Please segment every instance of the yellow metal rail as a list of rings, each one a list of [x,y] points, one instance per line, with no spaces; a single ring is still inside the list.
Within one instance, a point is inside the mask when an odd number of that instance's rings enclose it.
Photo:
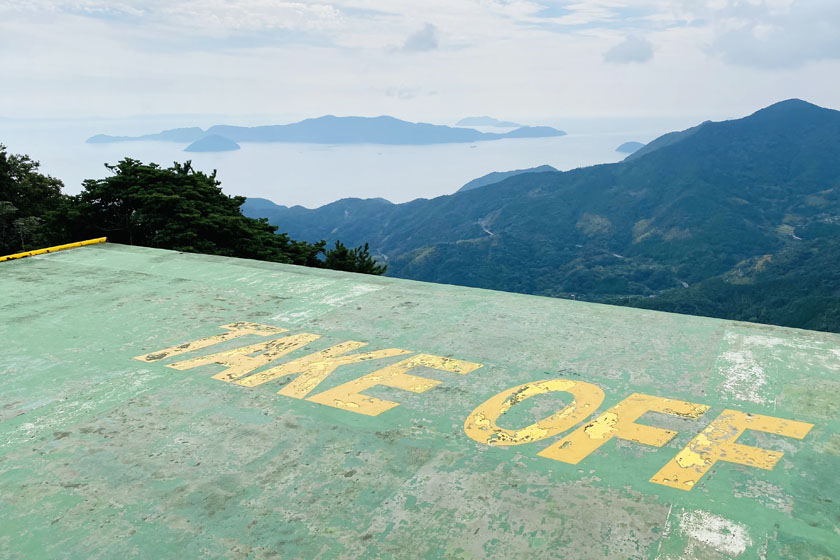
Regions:
[[[4,256],[0,256],[0,262],[28,257],[37,255],[50,253],[68,249],[80,247],[88,245],[103,243],[107,241],[106,237],[98,238],[77,242],[56,246],[8,255]]]

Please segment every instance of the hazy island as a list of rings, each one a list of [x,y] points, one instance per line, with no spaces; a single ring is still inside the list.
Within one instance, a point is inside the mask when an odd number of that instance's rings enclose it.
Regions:
[[[626,142],[617,147],[615,151],[622,153],[631,154],[636,152],[645,146],[645,144],[640,142],[630,141],[631,142]]]
[[[506,133],[488,133],[469,128],[452,127],[425,123],[414,123],[387,116],[373,117],[338,117],[330,115],[289,124],[248,127],[224,125],[213,126],[205,131],[196,127],[167,130],[159,133],[133,137],[123,136],[96,135],[88,139],[87,143],[103,143],[152,140],[180,142],[195,142],[206,136],[217,135],[233,142],[276,142],[330,144],[365,144],[420,145],[485,141],[513,138],[539,138],[564,136],[566,132],[545,126],[520,127]]]
[[[161,141],[184,142],[194,142],[204,136],[205,132],[200,127],[190,127],[166,130],[159,133],[143,135],[134,137],[128,136],[115,136],[100,134],[91,137],[86,140],[87,143],[108,143],[130,141]]]
[[[192,143],[183,150],[187,152],[210,152],[233,151],[241,149],[239,144],[223,136],[213,134],[204,137]]]

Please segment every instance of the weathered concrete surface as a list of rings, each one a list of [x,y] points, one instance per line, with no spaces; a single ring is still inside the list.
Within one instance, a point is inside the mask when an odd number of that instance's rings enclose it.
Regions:
[[[495,292],[114,245],[101,245],[0,264],[0,558],[360,558],[840,558],[840,336]],[[134,357],[226,332],[220,326],[243,321],[287,329],[280,337],[310,332],[321,337],[261,368],[257,372],[350,340],[369,343],[357,353],[395,348],[482,365],[468,374],[419,367],[408,385],[367,387],[363,393],[400,404],[375,416],[358,413],[373,400],[346,403],[338,386],[404,359],[405,355],[341,365],[304,399],[277,394],[294,384],[292,375],[252,387],[212,378],[227,367],[213,364],[178,370],[167,365],[271,339],[248,334],[184,354],[143,362]],[[750,429],[737,443],[785,453],[770,470],[725,461],[739,456],[730,450],[690,487],[674,488],[649,480],[680,453],[703,456],[703,447],[689,443],[727,409],[794,421],[782,429],[807,431],[801,439]],[[592,421],[635,392],[702,405],[695,414],[647,413],[637,422],[679,432],[661,448],[614,436],[575,464],[537,454],[576,430],[609,435],[612,420]],[[541,427],[517,431],[576,403],[569,392],[522,392],[494,429],[508,429],[522,444],[492,446],[468,437],[464,425],[475,409],[499,393],[530,381],[568,379],[605,395],[579,424],[547,437]],[[473,433],[489,429],[480,417]]]

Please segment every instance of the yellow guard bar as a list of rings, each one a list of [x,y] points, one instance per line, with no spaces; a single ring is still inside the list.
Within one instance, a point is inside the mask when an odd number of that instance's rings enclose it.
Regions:
[[[4,256],[0,256],[0,262],[48,253],[100,243],[103,243],[107,241],[106,237],[98,238],[77,242],[51,247]]]

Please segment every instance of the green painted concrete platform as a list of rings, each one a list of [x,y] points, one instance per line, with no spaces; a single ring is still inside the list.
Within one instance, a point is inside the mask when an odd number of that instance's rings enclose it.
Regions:
[[[667,559],[840,558],[840,336],[836,335],[257,262],[106,244],[0,263],[0,558],[646,558]],[[368,359],[335,359],[369,352]]]

